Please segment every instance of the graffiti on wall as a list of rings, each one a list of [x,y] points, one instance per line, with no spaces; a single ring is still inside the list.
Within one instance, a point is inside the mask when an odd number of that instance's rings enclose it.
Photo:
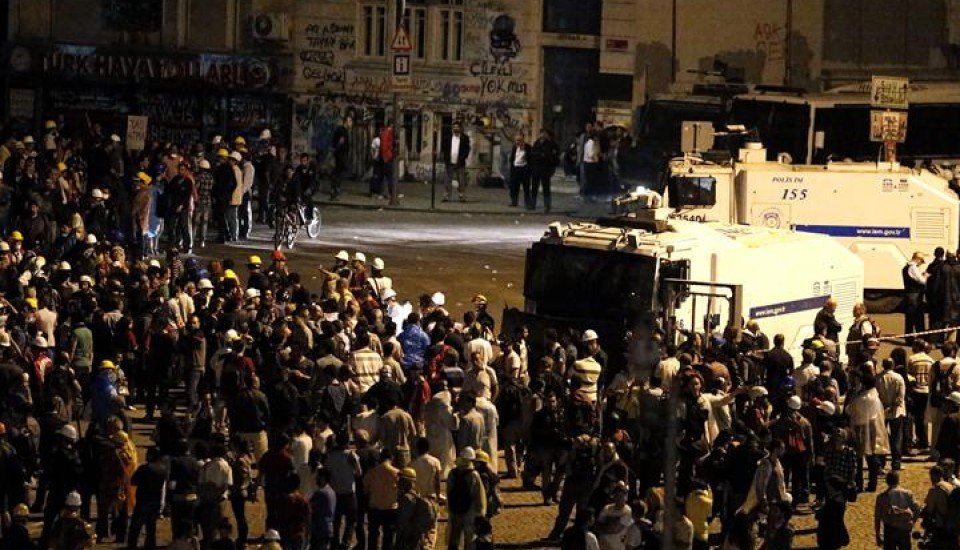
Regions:
[[[778,23],[769,22],[767,23],[758,23],[755,28],[754,38],[755,44],[757,50],[765,53],[767,62],[776,61],[783,61],[785,54],[785,28]]]
[[[296,154],[303,152],[313,153],[319,151],[330,151],[333,133],[345,115],[351,115],[358,125],[367,118],[371,109],[383,108],[382,100],[374,96],[350,93],[329,92],[307,97],[297,98],[294,103],[294,124],[292,140],[292,151]]]
[[[353,24],[329,22],[327,23],[310,23],[303,26],[302,35],[299,40],[301,47],[298,58],[302,78],[310,83],[311,87],[344,90],[347,78],[345,65],[355,50],[356,44],[355,28]]]
[[[515,58],[520,53],[521,45],[516,33],[516,22],[509,14],[502,14],[495,17],[491,25],[492,27],[489,33],[489,52],[497,62],[503,63]]]

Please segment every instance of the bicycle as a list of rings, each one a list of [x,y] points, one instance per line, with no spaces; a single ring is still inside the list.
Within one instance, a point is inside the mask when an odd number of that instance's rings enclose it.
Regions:
[[[278,250],[285,246],[289,250],[293,249],[302,227],[306,229],[307,236],[312,239],[319,235],[321,224],[321,215],[318,207],[312,205],[311,216],[307,218],[307,207],[301,203],[278,208],[275,225],[274,248]]]

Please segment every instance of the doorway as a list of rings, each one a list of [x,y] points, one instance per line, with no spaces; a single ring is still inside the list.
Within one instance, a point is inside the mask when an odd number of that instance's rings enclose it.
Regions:
[[[576,138],[577,134],[582,130],[585,122],[594,120],[598,96],[597,92],[596,77],[599,73],[599,51],[592,49],[546,47],[544,51],[544,85],[542,110],[543,116],[542,127],[551,129],[558,144],[563,148]]]

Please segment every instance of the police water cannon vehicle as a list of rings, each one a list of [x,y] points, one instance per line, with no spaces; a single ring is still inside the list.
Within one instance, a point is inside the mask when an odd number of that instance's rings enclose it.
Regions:
[[[736,159],[711,163],[696,155],[687,154],[671,161],[665,192],[666,205],[676,210],[674,217],[703,222],[721,222],[829,235],[863,259],[866,289],[883,293],[899,293],[903,288],[901,271],[915,251],[931,252],[937,246],[956,251],[960,242],[960,199],[948,180],[927,170],[908,168],[896,162],[833,162],[823,165],[792,165],[788,155],[782,154],[775,160],[768,160],[765,148],[758,142],[747,142]]]
[[[813,334],[814,316],[830,296],[839,301],[838,320],[849,327],[853,305],[862,299],[864,275],[862,260],[829,236],[760,226],[748,226],[714,222],[699,223],[675,218],[673,209],[659,207],[663,199],[653,191],[638,190],[617,200],[621,207],[635,207],[634,211],[588,223],[551,223],[542,238],[527,250],[523,308],[504,311],[504,326],[526,324],[535,335],[547,327],[596,329],[612,361],[622,360],[627,343],[622,340],[625,333],[641,325],[653,323],[672,338],[691,332],[711,334],[731,325],[740,326],[755,318],[766,335],[785,334],[787,348],[798,347]]]

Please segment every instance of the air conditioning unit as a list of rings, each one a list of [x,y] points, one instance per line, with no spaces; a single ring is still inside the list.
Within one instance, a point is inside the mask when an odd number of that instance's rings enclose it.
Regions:
[[[289,15],[281,13],[264,13],[252,16],[251,27],[252,37],[257,40],[282,42],[289,41],[290,37]]]

